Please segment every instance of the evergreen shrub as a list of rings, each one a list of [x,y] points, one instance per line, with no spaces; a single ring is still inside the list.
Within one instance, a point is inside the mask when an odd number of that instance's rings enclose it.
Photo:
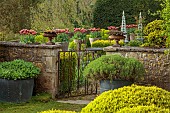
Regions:
[[[155,31],[156,30],[164,30],[163,23],[165,22],[162,20],[155,20],[147,24],[145,28],[144,29],[144,33],[145,35],[149,35],[150,33]]]
[[[170,113],[170,110],[168,109],[158,107],[154,106],[136,106],[138,107],[134,107],[130,108],[126,107],[122,109],[119,109],[121,110],[115,113]]]
[[[35,36],[35,42],[43,44],[48,42],[48,38],[43,36],[43,34],[42,34]]]
[[[101,28],[106,28],[113,25],[119,27],[121,24],[122,12],[125,11],[126,23],[129,24],[135,24],[138,19],[140,11],[142,13],[142,17],[145,19],[143,23],[144,24],[146,24],[156,19],[160,19],[160,15],[159,15],[158,11],[162,9],[161,5],[159,4],[163,3],[163,0],[142,0],[96,0],[94,7],[93,18],[94,23],[94,27]]]
[[[124,86],[124,87],[108,91],[105,92],[100,95],[93,100],[95,101],[90,102],[87,106],[82,109],[81,113],[113,113],[118,111],[126,107],[129,108],[140,106],[153,106],[158,107],[164,109],[170,109],[170,92],[167,91],[162,89],[155,86],[143,86],[134,85],[130,86]],[[130,112],[124,112],[127,113],[132,113]]]
[[[84,76],[85,76],[91,79],[100,80],[109,80],[107,79],[114,80],[132,80],[132,81],[139,78],[144,77],[143,76],[145,72],[144,65],[136,59],[134,58],[126,58],[118,54],[114,54],[116,55],[104,55],[99,58],[96,59],[89,63],[85,68],[83,72]]]
[[[142,42],[136,39],[135,40],[131,40],[128,44],[128,46],[137,47],[138,47],[143,44]]]
[[[33,78],[37,77],[40,73],[40,68],[36,67],[32,62],[28,62],[20,59],[17,59],[12,61],[6,62],[8,61],[4,62],[1,62],[0,65],[0,78],[2,79],[15,80],[19,80]]]
[[[100,39],[104,40],[108,40],[109,34],[108,35],[109,31],[110,30],[102,29],[101,30],[101,36],[102,38]]]
[[[147,24],[147,25],[144,29],[144,34],[146,35],[145,39],[145,43],[141,46],[157,47],[165,47],[166,37],[164,35],[165,29],[163,25],[164,25],[164,21],[162,20],[155,20],[151,22]]]
[[[73,41],[72,41],[70,42],[69,43],[68,49],[71,51],[74,51],[78,50],[78,44]],[[86,46],[83,42],[81,45],[81,50],[83,50],[87,47]]]
[[[111,40],[97,40],[92,43],[92,47],[105,47],[114,45],[116,43],[115,40],[109,41]],[[124,41],[122,40],[120,40],[119,43],[122,47],[124,45]]]
[[[114,39],[113,41],[105,40],[97,40],[92,43],[92,47],[105,47],[110,46],[115,44],[115,43]]]
[[[167,35],[166,42],[166,47],[170,47],[170,24],[169,26],[170,20],[170,10],[169,12],[170,8],[170,0],[164,0],[165,5],[164,3],[164,9],[162,11],[161,15],[163,18],[165,22],[166,34]]]
[[[51,109],[53,110],[42,111],[37,113],[77,113],[75,111],[71,111],[59,110],[55,110]]]

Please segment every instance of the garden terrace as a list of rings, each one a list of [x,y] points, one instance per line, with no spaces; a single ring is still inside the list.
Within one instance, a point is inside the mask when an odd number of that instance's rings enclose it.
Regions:
[[[0,54],[1,56],[0,61],[10,61],[16,59],[23,59],[23,60],[32,62],[42,70],[40,76],[36,79],[35,92],[50,92],[54,98],[58,92],[58,88],[59,66],[58,62],[59,58],[59,51],[61,51],[62,47],[61,45],[39,45],[25,44],[21,44],[17,42],[0,42]],[[136,58],[140,61],[145,65],[146,73],[146,75],[142,81],[137,81],[138,84],[149,85],[155,85],[170,91],[170,76],[169,78],[170,72],[170,66],[169,59],[170,61],[169,55],[164,53],[164,51],[169,49],[154,49],[150,48],[128,47],[114,47],[110,46],[104,48],[103,51],[107,53],[105,54],[113,54],[118,53],[123,55],[123,56]],[[91,51],[101,51],[102,49],[100,48],[89,48],[86,50]]]
[[[82,66],[85,62],[85,59],[83,60],[79,58],[72,58],[73,57],[78,53],[76,53],[71,51],[67,52],[68,51],[62,51],[62,46],[58,44],[59,45],[39,45],[27,44],[23,44],[16,42],[0,42],[0,53],[1,57],[0,62],[7,61],[11,61],[15,59],[23,59],[23,60],[32,62],[41,69],[41,73],[36,80],[36,82],[34,92],[37,93],[44,92],[48,92],[53,95],[52,96],[53,98],[58,97],[60,96],[58,95],[62,92],[61,89],[62,87],[61,82],[64,83],[69,81],[65,79],[68,77],[63,77],[63,79],[61,79],[62,74],[64,76],[68,75],[71,76],[75,76],[77,75],[71,75],[70,71],[76,68],[81,68],[81,64]],[[91,59],[91,60],[100,56],[101,55],[93,56],[95,55],[97,51],[102,51],[102,48],[98,49],[98,48],[94,49],[90,49],[86,51],[81,51],[82,55],[87,55],[86,59],[87,58]],[[79,65],[74,67],[73,64],[72,65],[74,59],[74,62],[79,62]],[[79,75],[78,76],[82,76],[81,73],[81,69],[78,70]],[[66,65],[67,63],[69,67],[70,66],[73,68],[67,67],[66,69]],[[66,85],[65,90],[67,89],[69,85]],[[85,90],[85,92],[89,94],[91,92],[89,92]],[[65,95],[69,95],[71,94],[67,92]],[[77,83],[76,81],[75,83],[71,83],[73,84],[77,84]],[[71,74],[76,74],[77,72],[73,73]],[[87,83],[87,80],[83,80],[84,82],[86,81]],[[96,89],[94,89],[94,92],[96,92]],[[66,63],[65,61],[68,60],[68,62]],[[62,65],[63,66],[65,67],[63,69]],[[89,86],[88,88],[91,90]],[[83,56],[80,57],[84,58]],[[68,64],[68,63],[72,63],[71,64]],[[70,54],[70,55],[67,54],[71,53]],[[82,84],[80,83],[78,83],[78,84]],[[65,62],[64,64],[62,63]]]
[[[116,47],[108,46],[110,47],[106,47],[102,50],[106,51],[106,54],[120,54],[126,57],[132,57],[137,59],[143,63],[145,67],[146,73],[144,80],[140,81],[136,81],[140,84],[149,85],[155,85],[159,87],[163,88],[169,91],[170,91],[170,71],[170,64],[169,59],[170,61],[170,56],[167,54],[165,54],[165,51],[169,49],[162,48],[162,49],[149,48],[131,47]]]

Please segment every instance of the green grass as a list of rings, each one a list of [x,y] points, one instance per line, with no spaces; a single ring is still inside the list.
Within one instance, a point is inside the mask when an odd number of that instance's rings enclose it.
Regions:
[[[69,104],[56,102],[57,101],[53,100],[46,95],[40,95],[38,96],[34,96],[29,102],[23,103],[17,103],[19,104],[11,103],[2,103],[1,101],[0,106],[0,113],[35,113],[46,110],[53,109],[63,110],[76,111],[81,111],[82,108],[86,106],[86,105]]]

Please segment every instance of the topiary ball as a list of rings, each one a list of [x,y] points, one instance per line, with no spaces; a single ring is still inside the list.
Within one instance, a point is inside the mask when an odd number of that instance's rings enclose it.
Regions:
[[[160,107],[170,109],[170,92],[167,91],[162,89],[155,86],[150,87],[148,86],[141,86],[133,85],[131,86],[127,86],[117,89],[108,91],[103,93],[99,96],[93,101],[89,103],[86,107],[82,109],[81,113],[112,113],[118,111],[123,108],[128,107],[130,108],[140,106],[148,106],[155,105],[156,107]]]
[[[170,113],[170,110],[169,109],[161,108],[153,106],[138,106],[136,107],[130,108],[126,107],[122,109],[119,109],[121,110],[115,113]]]
[[[59,110],[55,110],[51,109],[53,110],[42,111],[38,113],[77,113],[75,111],[71,111]]]

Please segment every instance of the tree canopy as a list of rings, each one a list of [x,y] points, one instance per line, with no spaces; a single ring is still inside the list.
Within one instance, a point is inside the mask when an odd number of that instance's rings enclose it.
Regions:
[[[112,25],[119,26],[121,25],[122,12],[125,11],[126,23],[128,24],[135,23],[138,21],[139,13],[141,12],[144,19],[144,23],[147,23],[156,19],[160,19],[159,10],[162,10],[162,8],[160,4],[163,3],[162,0],[97,0],[94,7],[94,19],[93,17],[95,27],[105,28]]]

